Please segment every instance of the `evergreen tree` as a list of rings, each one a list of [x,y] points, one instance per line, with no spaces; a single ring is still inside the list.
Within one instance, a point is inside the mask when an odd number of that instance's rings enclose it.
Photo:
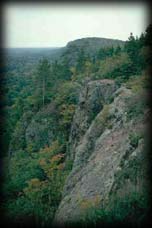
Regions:
[[[129,56],[132,61],[134,62],[137,56],[137,43],[135,37],[134,38],[133,33],[130,33],[130,38],[129,36],[128,40],[125,44],[125,49]]]
[[[47,86],[48,79],[50,75],[50,65],[47,59],[43,59],[41,60],[40,61],[38,67],[36,78],[36,82],[42,94],[42,103],[44,107],[45,102],[46,88],[46,84]]]
[[[152,24],[151,24],[147,27],[145,35],[145,45],[147,46],[151,46],[152,44]]]
[[[106,53],[105,48],[100,48],[97,54],[97,59],[102,60],[104,60],[106,56]]]
[[[119,55],[121,52],[121,47],[119,46],[118,45],[114,51],[114,54],[117,55]]]
[[[79,53],[77,61],[76,68],[77,72],[81,72],[82,73],[84,69],[85,65],[86,58],[84,52],[84,51],[82,48],[81,51]]]
[[[70,70],[69,62],[67,58],[65,57],[63,62],[62,65],[62,78],[65,80],[69,80],[71,78],[72,74],[72,72]]]
[[[110,57],[114,54],[114,50],[113,46],[106,49],[106,56]]]

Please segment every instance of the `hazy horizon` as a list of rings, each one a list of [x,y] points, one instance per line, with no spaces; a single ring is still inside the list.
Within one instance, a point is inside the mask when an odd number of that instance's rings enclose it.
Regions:
[[[99,38],[104,39],[111,39],[113,38],[101,37],[83,37],[73,40],[69,40],[65,45],[65,46],[57,46],[59,47],[55,46],[57,47],[53,46],[43,46],[35,47],[37,46],[33,47],[32,46],[24,47],[5,47],[3,48],[10,49],[34,49],[38,48],[43,49],[50,49],[48,48],[53,49],[57,49],[66,47],[67,44],[72,41],[78,40],[81,39],[93,38],[97,38],[101,39]],[[124,40],[116,39],[112,39],[114,40],[118,40],[122,41]]]
[[[28,46],[30,47],[4,47],[4,49],[38,49],[36,48],[43,49],[58,49],[63,47],[52,47],[54,46],[50,47],[52,46],[45,47],[41,46],[43,47],[32,47]]]
[[[82,4],[56,4],[52,3],[44,4],[30,4],[26,3],[18,4],[9,3],[5,5],[4,12],[4,48],[58,48],[65,47],[68,42],[79,39],[93,37],[102,38],[123,40],[123,41],[127,40],[131,32],[136,36],[140,36],[141,33],[144,32],[148,24],[148,10],[145,4],[140,4],[130,3],[124,4],[106,4],[102,3]]]

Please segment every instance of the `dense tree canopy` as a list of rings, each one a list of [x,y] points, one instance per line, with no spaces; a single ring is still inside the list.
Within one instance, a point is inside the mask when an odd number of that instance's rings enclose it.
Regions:
[[[119,86],[124,83],[129,82],[129,80],[136,79],[138,85],[143,75],[147,70],[151,59],[148,51],[152,41],[151,40],[152,26],[150,25],[144,33],[139,37],[135,37],[132,33],[123,46],[109,47],[101,48],[92,56],[85,52],[85,49],[76,49],[77,57],[75,63],[71,64],[66,54],[62,56],[62,59],[51,61],[47,58],[42,58],[37,64],[33,63],[33,58],[31,57],[28,64],[24,64],[23,59],[8,57],[7,63],[6,76],[3,82],[4,88],[3,108],[6,121],[3,139],[5,149],[4,158],[4,163],[6,167],[6,180],[3,186],[4,196],[5,202],[3,206],[8,213],[8,217],[18,220],[23,216],[31,217],[34,216],[40,225],[47,225],[53,217],[61,198],[61,195],[64,182],[72,167],[72,161],[67,159],[68,143],[71,124],[79,98],[79,94],[86,79],[91,80],[110,79],[114,79]],[[11,157],[8,163],[8,151],[11,151]]]

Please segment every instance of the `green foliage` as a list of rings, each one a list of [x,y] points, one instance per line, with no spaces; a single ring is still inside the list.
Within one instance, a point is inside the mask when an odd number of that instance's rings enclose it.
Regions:
[[[35,84],[39,87],[37,87],[37,91],[38,91],[40,90],[41,91],[36,93],[39,95],[39,92],[42,97],[42,103],[44,107],[45,102],[46,90],[46,86],[48,82],[48,79],[50,75],[50,65],[47,59],[44,59],[40,60],[38,67],[36,76],[35,80]]]
[[[12,135],[12,138],[10,142],[9,153],[10,154],[19,150],[22,150],[26,148],[25,132],[27,127],[27,126],[31,120],[32,116],[33,116],[33,112],[29,111],[28,112],[24,112],[23,116],[20,119],[16,124],[16,127]]]
[[[101,124],[102,123],[103,128],[107,123],[107,121],[109,117],[109,105],[104,105],[102,112],[101,111],[100,116],[98,116],[97,120],[96,118],[97,125],[98,123]]]
[[[146,50],[146,53],[142,53],[142,49],[143,51],[148,45],[150,48],[151,44],[151,40],[149,43],[149,36],[151,33],[151,27],[150,25],[147,29],[145,34],[142,33],[140,37],[139,38],[137,37],[135,38],[131,32],[131,34],[128,40],[125,44],[125,51],[127,52],[129,57],[132,62],[133,69],[138,73],[142,71],[141,70],[145,69],[145,67],[149,65],[150,61],[150,52],[149,54]]]
[[[58,81],[62,80],[60,81],[70,80],[71,76],[70,65],[69,67],[68,60],[65,58],[63,62],[61,63],[56,62],[58,61],[54,61],[51,65],[51,76],[52,74],[51,79],[52,83],[55,83],[53,82],[60,80]]]
[[[59,203],[60,202],[63,185],[64,182],[71,169],[71,165],[65,165],[65,156],[62,145],[60,145],[58,141],[54,141],[50,147],[46,147],[42,149],[36,154],[31,152],[31,155],[30,155],[24,151],[20,151],[16,152],[9,162],[9,167],[7,173],[7,178],[3,187],[5,195],[6,201],[4,206],[10,218],[14,217],[14,218],[19,220],[20,216],[29,217],[33,216],[39,221],[39,225],[45,225],[51,221]],[[12,211],[13,207],[16,209]]]
[[[107,59],[105,58],[113,56],[114,53],[118,53],[119,51],[118,46],[116,50],[115,51],[113,47],[108,47],[110,48],[102,48],[98,51],[97,55],[97,59],[102,60]]]
[[[62,130],[67,129],[69,129],[71,125],[72,119],[75,111],[75,107],[77,106],[70,104],[72,105],[65,105],[65,104],[61,106],[60,109],[60,117],[61,115],[60,121],[60,125]]]
[[[114,54],[117,55],[121,54],[122,50],[120,46],[117,46],[114,51]]]
[[[142,136],[137,134],[132,133],[129,135],[130,145],[133,146],[135,148],[139,147],[138,146],[138,143]]]
[[[132,119],[136,117],[137,118],[138,116],[138,118],[143,114],[145,109],[146,109],[147,105],[145,94],[141,94],[139,95],[140,94],[136,95],[133,97],[134,98],[128,101],[127,114],[127,120],[128,120]]]
[[[138,49],[138,45],[137,47],[138,43],[137,41],[136,43],[136,40],[132,33],[131,33],[129,38],[127,42],[126,41],[125,49],[127,52],[131,60],[134,62],[137,57],[138,53],[137,51]]]
[[[68,81],[66,82],[65,82],[59,86],[55,99],[55,102],[58,106],[62,104],[77,104],[78,102],[80,87],[80,85],[79,84],[75,82]]]
[[[131,34],[123,49],[121,46],[102,48],[92,56],[91,53],[87,54],[83,49],[79,50],[76,46],[72,46],[73,53],[77,52],[77,58],[73,64],[68,57],[68,51],[64,53],[62,60],[49,62],[50,60],[49,55],[45,54],[45,58],[37,62],[43,54],[34,56],[23,53],[22,56],[15,54],[8,57],[8,65],[6,68],[6,76],[3,82],[3,89],[5,96],[2,100],[6,124],[3,135],[3,139],[5,151],[8,151],[8,145],[10,144],[9,150],[11,155],[9,162],[7,165],[5,182],[3,186],[4,196],[4,205],[10,218],[19,219],[23,216],[31,217],[35,216],[37,223],[45,226],[52,219],[61,199],[62,190],[67,176],[72,168],[73,162],[67,158],[67,147],[71,123],[76,109],[82,84],[87,80],[98,80],[106,78],[113,79],[120,85],[123,83],[136,95],[131,100],[127,101],[127,119],[129,120],[136,117],[140,118],[146,107],[144,90],[151,87],[146,71],[149,66],[151,58],[148,50],[151,45],[151,36],[152,26],[149,26],[144,34],[136,38]],[[92,210],[92,202],[85,201],[81,202],[83,207],[88,207],[88,214],[84,221],[95,224],[99,220],[103,221],[106,220],[111,223],[114,221],[124,221],[139,218],[137,222],[145,217],[146,205],[146,200],[144,195],[133,194],[123,199],[117,199],[109,211],[102,208]],[[109,106],[105,105],[101,113],[96,121],[103,127],[107,126],[109,115]],[[132,133],[129,137],[131,145],[136,148],[141,137]],[[99,111],[101,107],[98,103],[92,113],[92,120]],[[108,128],[112,129],[112,124],[109,123]],[[112,97],[109,102],[113,101]]]
[[[83,225],[87,226],[87,225],[95,227],[100,224],[101,225],[123,224],[138,225],[140,226],[145,221],[147,214],[148,210],[150,209],[148,199],[146,195],[147,194],[135,193],[137,192],[133,192],[123,197],[117,197],[113,200],[111,202],[107,209],[102,206],[100,207],[92,207],[87,210],[86,211],[84,216],[82,220],[81,221],[81,225]]]
[[[105,61],[101,61],[100,66],[100,77],[103,78],[111,78],[113,79],[120,78],[121,80],[128,79],[130,75],[131,75],[135,72],[133,72],[131,66],[131,62],[130,62],[126,53],[121,53],[120,55],[112,57],[107,58]]]
[[[29,179],[36,177],[42,177],[43,175],[42,171],[41,170],[38,165],[38,161],[34,160],[31,159],[28,155],[28,154],[23,151],[18,151],[12,157],[8,164],[9,164],[6,177],[6,185],[4,185],[4,191],[7,197],[11,196],[13,199],[13,197],[17,197],[20,192],[22,192],[23,189],[26,185],[26,181]]]
[[[85,64],[86,57],[85,56],[84,51],[85,50],[81,49],[78,56],[76,67],[76,71],[80,73],[81,72],[83,72]]]
[[[132,90],[132,92],[137,93],[135,94],[140,94],[142,98],[143,96],[145,91],[147,91],[144,89],[149,89],[151,85],[150,84],[150,79],[148,73],[145,71],[143,71],[141,75],[133,76],[135,77],[130,77],[130,78],[125,84],[126,87]]]

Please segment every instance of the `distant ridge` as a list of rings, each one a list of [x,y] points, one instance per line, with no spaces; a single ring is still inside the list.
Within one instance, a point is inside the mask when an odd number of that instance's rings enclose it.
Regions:
[[[99,50],[100,48],[113,47],[121,46],[121,48],[124,44],[126,42],[121,40],[115,39],[104,38],[96,37],[89,37],[85,38],[82,38],[78,39],[68,42],[66,46],[62,49],[63,53],[61,54],[65,57],[66,56],[69,61],[71,65],[75,64],[79,51],[82,49],[86,55],[94,56]]]
[[[97,45],[104,46],[102,47],[113,45],[111,46],[123,45],[125,41],[124,41],[117,39],[106,38],[94,37],[85,37],[87,38],[82,38],[78,39],[68,42],[66,46],[68,47],[72,45],[81,45],[85,44],[92,45],[94,44],[96,47]]]
[[[98,52],[100,48],[108,47],[112,47],[123,46],[125,42],[125,41],[120,40],[116,39],[103,38],[97,37],[85,37],[87,38],[82,38],[71,41],[68,42],[66,46],[62,47],[40,47],[36,48],[36,47],[31,48],[33,47],[24,48],[26,47],[20,48],[5,48],[5,50],[3,50],[5,55],[11,56],[13,58],[14,56],[20,58],[24,59],[25,62],[25,56],[27,62],[29,60],[35,63],[39,61],[42,57],[48,58],[51,62],[55,60],[61,62],[64,60],[65,56],[69,62],[70,65],[75,65],[80,50],[83,49],[84,53],[88,55],[93,56]]]

